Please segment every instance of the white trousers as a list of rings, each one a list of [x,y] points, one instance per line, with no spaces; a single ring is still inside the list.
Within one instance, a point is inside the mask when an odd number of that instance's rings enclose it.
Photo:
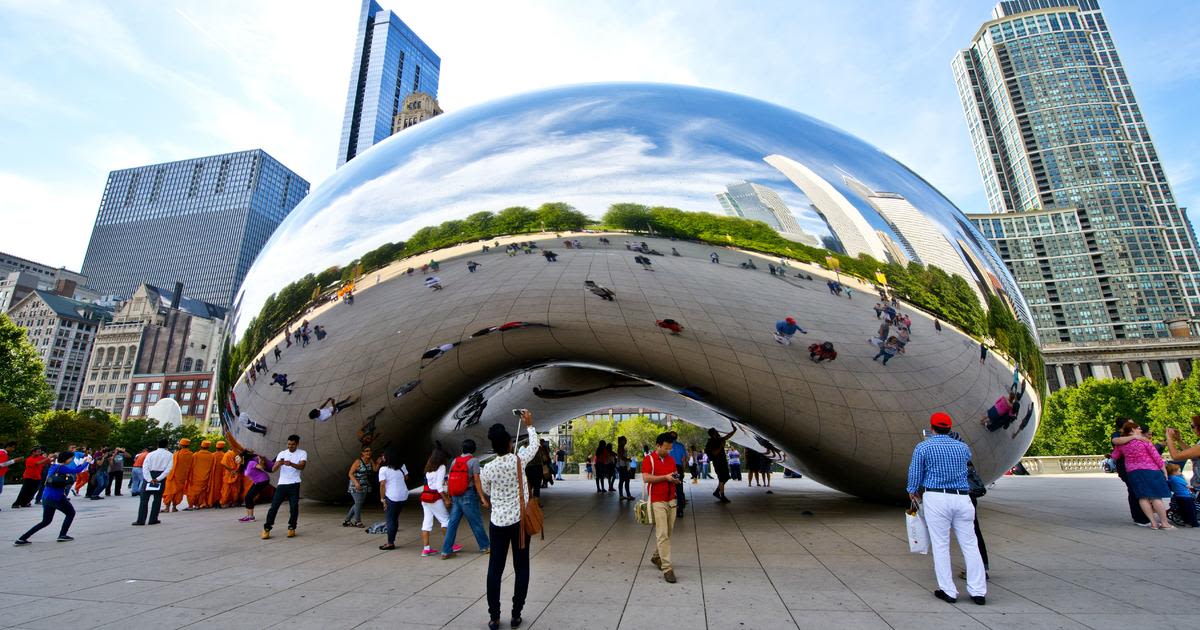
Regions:
[[[423,510],[423,517],[422,530],[427,532],[432,531],[435,517],[443,529],[448,526],[449,514],[444,502],[440,499],[433,503],[421,503]]]
[[[939,588],[951,597],[957,597],[958,593],[954,580],[950,556],[950,533],[952,529],[964,558],[967,576],[967,593],[972,596],[986,596],[986,576],[973,526],[975,511],[969,496],[934,492],[924,492],[922,500],[934,561],[935,573]]]

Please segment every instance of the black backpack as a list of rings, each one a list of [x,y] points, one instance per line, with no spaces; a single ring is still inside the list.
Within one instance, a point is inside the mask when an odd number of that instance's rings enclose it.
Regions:
[[[46,482],[46,486],[56,489],[65,490],[74,484],[75,479],[75,475],[65,471],[59,464],[54,464],[49,472]]]

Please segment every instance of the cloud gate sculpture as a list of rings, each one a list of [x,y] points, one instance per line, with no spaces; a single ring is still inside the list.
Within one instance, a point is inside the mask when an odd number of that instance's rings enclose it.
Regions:
[[[511,408],[530,407],[540,430],[585,414],[618,407],[654,409],[705,427],[740,428],[734,440],[835,489],[870,498],[903,497],[908,458],[934,410],[950,412],[984,479],[994,479],[1013,466],[1033,439],[1045,389],[1027,307],[997,255],[951,203],[913,172],[877,149],[826,124],[778,106],[728,93],[668,85],[609,84],[566,87],[512,97],[437,117],[393,136],[340,169],[305,199],[279,227],[250,270],[240,295],[222,388],[225,431],[240,446],[273,453],[295,432],[310,455],[304,481],[309,498],[337,498],[346,491],[346,470],[361,445],[404,448],[412,464],[423,461],[435,438],[453,449],[466,436],[481,444],[491,422],[514,423]],[[803,330],[790,339],[777,336],[776,324],[790,316]],[[311,413],[332,398],[337,414]]]

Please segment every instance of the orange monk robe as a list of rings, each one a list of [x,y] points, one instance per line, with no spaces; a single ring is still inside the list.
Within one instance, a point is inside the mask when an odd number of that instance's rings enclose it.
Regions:
[[[200,508],[209,506],[210,482],[213,476],[214,462],[214,456],[212,452],[203,448],[194,455],[188,484],[186,492],[189,508]]]
[[[227,452],[222,446],[218,446],[213,453],[214,469],[209,485],[208,504],[214,507],[222,507],[221,496],[224,483],[224,469],[222,464],[223,459]]]
[[[183,501],[192,466],[193,454],[189,448],[183,446],[174,454],[172,467],[167,478],[162,502],[170,506],[175,506]]]
[[[242,489],[241,474],[237,453],[230,450],[225,453],[221,461],[222,473],[222,481],[221,504],[227,506],[233,506],[240,502],[243,495]]]

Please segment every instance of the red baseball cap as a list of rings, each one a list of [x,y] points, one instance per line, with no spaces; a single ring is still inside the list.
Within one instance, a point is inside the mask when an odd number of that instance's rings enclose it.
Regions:
[[[952,425],[952,420],[950,416],[944,412],[938,412],[931,414],[930,423],[932,427],[949,429]]]

